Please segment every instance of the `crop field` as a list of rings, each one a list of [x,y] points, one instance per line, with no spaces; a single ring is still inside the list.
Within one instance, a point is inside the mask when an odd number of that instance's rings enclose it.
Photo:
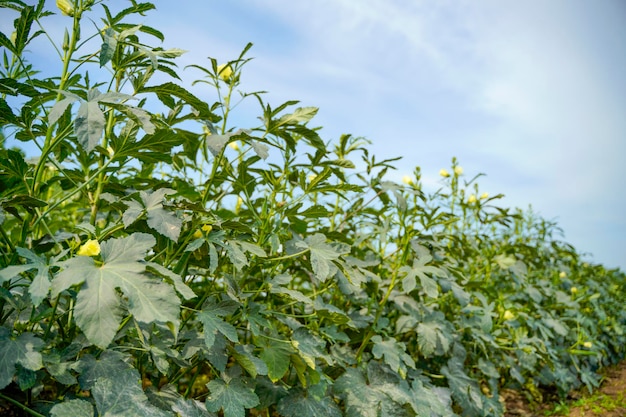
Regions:
[[[499,206],[502,196],[481,191],[479,174],[466,172],[456,158],[439,172],[439,189],[425,191],[419,166],[399,183],[387,179],[397,159],[381,160],[368,149],[369,141],[347,134],[330,141],[315,121],[317,108],[299,106],[297,100],[273,105],[267,93],[239,91],[253,45],[227,59],[212,59],[180,69],[176,62],[184,50],[160,48],[164,36],[158,29],[140,24],[155,6],[149,3],[82,0],[33,3],[0,1],[1,12],[15,15],[14,32],[0,34],[0,324],[0,414],[56,417],[131,416],[282,416],[287,417],[342,416],[503,416],[506,393],[513,391],[530,402],[563,401],[572,390],[592,392],[600,386],[602,370],[626,357],[626,281],[623,272],[584,262],[575,248],[559,239],[560,228],[532,211]],[[31,42],[47,42],[59,57],[59,74],[37,67],[28,47]],[[236,126],[232,121],[242,100],[258,103],[258,117]],[[46,31],[48,17],[63,14],[67,26],[64,37],[57,40]],[[211,97],[199,97],[193,86],[211,87]]]

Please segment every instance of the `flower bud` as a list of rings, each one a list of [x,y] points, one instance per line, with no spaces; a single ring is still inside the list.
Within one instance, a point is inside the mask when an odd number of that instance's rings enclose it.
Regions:
[[[445,178],[449,177],[450,176],[449,172],[445,169],[441,169],[439,172],[439,175]]]
[[[570,291],[572,294],[576,294],[578,291],[577,287],[574,286],[570,288]]]
[[[504,313],[503,317],[505,321],[511,320],[515,318],[515,316],[511,311],[507,310]]]
[[[565,271],[561,271],[559,275],[559,278],[563,279],[567,277],[567,273]]]
[[[412,177],[408,175],[404,175],[402,178],[402,182],[408,185],[413,185],[414,183]]]
[[[587,341],[583,343],[583,346],[588,349],[592,348],[593,344],[591,343],[593,342]]]
[[[472,204],[476,203],[477,199],[475,195],[473,194],[472,193],[468,199],[468,204]]]
[[[58,8],[64,15],[72,17],[74,16],[74,8],[72,2],[71,2],[67,0],[56,0],[56,4]]]
[[[454,167],[454,174],[457,176],[459,176],[463,174],[463,168],[461,166],[458,166]]]
[[[480,199],[482,199],[483,200],[488,198],[489,197],[489,193],[485,192],[481,194]]]
[[[62,46],[62,50],[66,53],[69,49],[70,45],[69,34],[67,29],[66,27],[64,34],[63,42]]]
[[[217,75],[224,81],[228,82],[230,79],[233,73],[233,71],[230,65],[226,64],[222,64],[217,67]]]

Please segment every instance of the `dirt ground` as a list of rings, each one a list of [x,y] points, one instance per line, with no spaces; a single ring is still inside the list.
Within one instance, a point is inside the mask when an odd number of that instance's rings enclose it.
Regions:
[[[590,395],[586,391],[582,393],[572,393],[573,399],[568,401],[568,409],[558,414],[550,414],[549,411],[554,410],[555,404],[544,404],[538,407],[532,407],[527,399],[515,391],[507,391],[503,392],[507,410],[504,417],[545,417],[545,415],[571,417],[626,417],[626,360],[618,365],[609,368],[605,371],[604,379],[598,392]]]

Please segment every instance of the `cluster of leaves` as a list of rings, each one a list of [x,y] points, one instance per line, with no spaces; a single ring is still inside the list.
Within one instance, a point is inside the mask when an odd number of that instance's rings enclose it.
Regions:
[[[623,358],[626,341],[625,283],[623,273],[582,262],[574,248],[555,239],[556,226],[527,211],[503,209],[493,205],[500,196],[480,195],[476,179],[466,180],[455,159],[439,190],[428,194],[422,189],[419,170],[403,185],[385,179],[395,160],[378,161],[368,150],[366,141],[346,134],[329,145],[310,124],[318,109],[287,102],[273,109],[259,93],[238,93],[249,45],[232,61],[187,68],[201,77],[192,84],[210,99],[202,99],[183,83],[174,59],[183,51],[150,46],[147,41],[165,41],[158,29],[129,22],[155,6],[134,2],[115,14],[102,2],[79,0],[61,2],[68,28],[61,44],[52,43],[61,61],[60,74],[39,73],[28,60],[27,46],[48,38],[44,22],[51,14],[41,0],[33,7],[16,0],[0,3],[6,11],[15,13],[15,33],[0,35],[4,63],[0,76],[0,122],[4,136],[39,152],[33,159],[17,147],[0,149],[0,397],[34,415],[242,416],[247,415],[316,416],[462,416],[502,415],[499,389],[512,386],[540,396],[540,388],[555,387],[562,393],[579,385],[598,386],[598,368]],[[231,126],[228,119],[239,103],[236,95],[260,103],[260,123],[244,128]],[[84,16],[100,12],[101,21],[92,37],[82,38],[94,22]]]

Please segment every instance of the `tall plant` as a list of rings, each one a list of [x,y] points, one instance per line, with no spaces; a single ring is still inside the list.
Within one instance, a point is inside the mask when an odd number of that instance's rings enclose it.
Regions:
[[[540,386],[556,386],[563,392],[575,385],[598,386],[597,368],[624,357],[624,274],[581,262],[575,249],[552,238],[556,226],[531,213],[495,207],[498,197],[480,193],[475,177],[468,182],[456,160],[442,174],[441,190],[428,194],[422,187],[419,168],[401,184],[387,180],[396,159],[378,161],[365,140],[347,135],[326,143],[313,123],[317,109],[290,101],[274,107],[260,94],[240,91],[251,44],[229,62],[215,59],[180,70],[175,63],[183,50],[163,48],[164,36],[158,29],[138,23],[155,5],[133,2],[119,12],[101,1],[59,0],[53,13],[40,1],[35,5],[5,0],[0,7],[15,15],[14,34],[0,34],[4,62],[0,82],[0,119],[3,135],[0,164],[0,404],[19,408],[32,415],[69,415],[246,416],[500,415],[499,389],[509,385],[540,395]],[[240,100],[257,100],[261,116],[246,127],[231,124]],[[61,64],[42,71],[28,50],[49,41]],[[47,20],[60,13],[67,27],[61,40],[47,31]],[[199,77],[189,85],[182,81],[187,73]],[[212,94],[198,97],[208,84]]]

